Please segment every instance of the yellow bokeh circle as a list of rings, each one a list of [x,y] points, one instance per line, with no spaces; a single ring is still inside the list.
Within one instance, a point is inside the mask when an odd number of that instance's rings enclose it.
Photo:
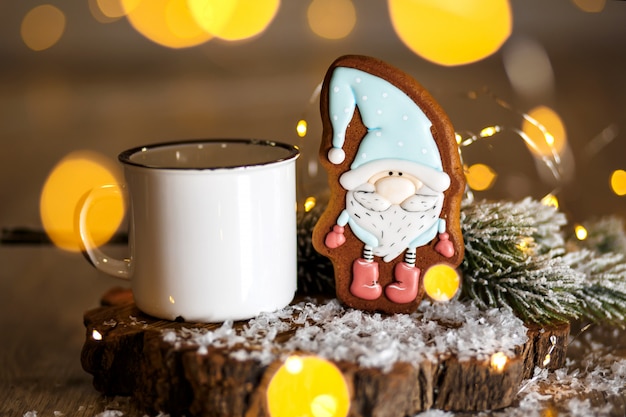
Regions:
[[[619,196],[626,196],[626,170],[615,170],[611,175],[610,182],[611,188],[614,193]]]
[[[487,165],[479,163],[478,164],[474,164],[466,168],[465,172],[468,185],[471,189],[478,191],[482,191],[487,190],[493,186],[497,177],[497,173],[493,169]]]
[[[453,298],[457,293],[460,287],[460,278],[458,272],[450,266],[445,264],[438,264],[431,267],[426,271],[423,281],[426,294],[435,301],[447,301]]]
[[[48,4],[44,4],[31,9],[24,17],[21,24],[21,37],[25,44],[31,49],[35,51],[41,51],[49,48],[57,43],[65,31],[66,21],[64,13],[54,6]]]
[[[345,417],[348,413],[350,405],[350,396],[348,388],[342,373],[335,365],[324,359],[312,356],[290,356],[280,367],[270,380],[267,391],[267,403],[270,416],[275,417],[292,417],[296,416],[323,417]]]
[[[590,13],[598,13],[603,11],[606,5],[606,0],[571,0],[577,7],[583,11]]]
[[[185,48],[199,45],[210,40],[213,36],[198,25],[190,10],[186,0],[122,0],[124,11],[129,22],[137,31],[148,39],[160,45],[172,48]]]
[[[98,8],[104,16],[111,18],[118,18],[123,17],[126,13],[122,4],[121,0],[95,0]],[[127,2],[127,6],[131,9],[135,7],[130,7],[132,2]],[[135,0],[136,4],[139,0]]]
[[[230,41],[243,40],[260,34],[268,27],[275,17],[280,5],[280,0],[187,0],[189,9],[197,25],[213,36]]]
[[[561,154],[565,148],[567,143],[567,137],[565,127],[559,115],[553,110],[546,106],[539,106],[530,110],[524,118],[522,125],[522,130],[532,143],[526,143],[526,145],[533,154],[540,157],[552,157]]]
[[[512,14],[509,0],[388,0],[389,13],[395,32],[408,48],[422,57],[437,64],[449,66],[468,64],[485,58],[495,53],[510,36],[512,29]]]
[[[330,39],[340,39],[344,38],[351,33],[356,24],[356,10],[352,0],[313,0],[310,4],[307,10],[307,17],[309,26],[314,33],[323,38]]]
[[[82,247],[78,225],[78,217],[83,203],[87,195],[92,189],[105,185],[115,185],[119,183],[121,175],[116,165],[111,161],[97,153],[86,151],[77,151],[66,156],[55,166],[44,184],[40,199],[40,215],[43,227],[54,244],[63,249],[70,251],[80,251]],[[92,206],[87,217],[87,226],[95,244],[101,245],[107,242],[117,230],[124,217],[125,205],[122,197],[118,199],[105,199]]]

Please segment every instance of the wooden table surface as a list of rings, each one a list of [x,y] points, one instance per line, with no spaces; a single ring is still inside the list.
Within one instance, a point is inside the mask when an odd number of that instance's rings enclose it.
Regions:
[[[81,369],[80,354],[85,334],[82,319],[84,311],[97,306],[101,295],[112,286],[119,285],[120,281],[99,275],[79,254],[65,252],[48,245],[14,245],[2,244],[0,251],[0,416],[37,417],[75,416],[79,417],[144,416],[127,397],[106,398],[92,387],[91,376]],[[577,416],[582,411],[590,415],[626,416],[626,394],[623,388],[613,394],[607,391],[626,381],[626,331],[609,328],[592,327],[576,338],[570,346],[567,376],[563,373],[550,376],[556,381],[539,389],[536,381],[530,383],[520,395],[521,405],[482,415],[505,416],[528,415],[528,403],[535,398],[533,390],[547,396],[534,409],[537,416]],[[421,415],[440,416],[432,411]]]
[[[125,404],[124,399],[104,398],[91,386],[91,377],[81,369],[80,353],[84,337],[82,320],[83,312],[98,305],[99,296],[108,288],[117,283],[98,275],[80,254],[65,253],[49,245],[33,246],[13,246],[1,245],[0,253],[0,417],[26,416],[29,411],[36,411],[38,417],[53,416],[94,416],[103,411],[110,408],[132,413],[132,406]]]

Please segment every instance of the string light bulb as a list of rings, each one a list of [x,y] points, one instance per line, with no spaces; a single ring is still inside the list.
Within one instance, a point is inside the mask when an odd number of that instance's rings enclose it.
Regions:
[[[577,239],[581,241],[586,240],[588,236],[588,232],[586,228],[579,224],[575,226],[574,231]]]
[[[555,335],[551,335],[549,339],[551,343],[550,349],[549,350],[547,354],[545,355],[543,363],[542,362],[543,367],[546,367],[551,361],[551,354],[556,346],[557,340],[557,339]]]
[[[533,249],[533,238],[531,237],[525,237],[527,238],[522,238],[517,245],[518,248],[523,252],[527,252]]]
[[[490,360],[490,364],[492,369],[499,373],[503,371],[508,361],[508,357],[502,352],[497,352],[492,355]]]
[[[559,208],[559,203],[558,198],[554,195],[550,193],[545,196],[541,199],[541,203],[544,205],[553,207],[557,209]]]
[[[500,126],[494,125],[496,126],[489,126],[482,129],[479,135],[483,138],[490,137],[498,133],[502,130]]]
[[[317,201],[315,197],[311,196],[309,197],[307,197],[304,203],[304,206],[305,212],[310,212],[316,205]]]
[[[302,138],[306,136],[308,128],[308,124],[306,120],[302,119],[297,122],[296,129],[298,136]]]

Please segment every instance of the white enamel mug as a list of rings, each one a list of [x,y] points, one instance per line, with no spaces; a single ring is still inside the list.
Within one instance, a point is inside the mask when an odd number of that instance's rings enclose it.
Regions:
[[[123,260],[111,258],[93,244],[86,226],[89,207],[100,199],[121,192],[119,187],[101,187],[90,192],[80,213],[80,232],[86,254],[96,268],[110,275],[130,280],[136,305],[143,312],[162,319],[198,322],[217,322],[252,318],[262,312],[278,310],[289,304],[295,295],[297,278],[297,248],[295,162],[300,152],[295,146],[269,141],[226,139],[167,143],[135,148],[121,153],[118,158],[123,165],[129,203],[129,240],[130,258]]]

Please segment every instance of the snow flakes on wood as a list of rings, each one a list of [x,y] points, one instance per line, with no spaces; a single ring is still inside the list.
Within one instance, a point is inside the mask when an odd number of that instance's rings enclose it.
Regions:
[[[216,330],[192,329],[166,330],[163,334],[164,341],[182,346],[198,346],[198,354],[206,353],[208,347],[229,349],[231,357],[241,360],[255,359],[266,365],[293,352],[306,352],[334,361],[352,361],[365,368],[377,368],[387,371],[397,362],[417,363],[427,360],[435,362],[442,357],[456,356],[460,362],[471,359],[486,360],[494,353],[501,352],[512,358],[515,349],[527,342],[526,329],[522,322],[508,310],[490,309],[482,312],[475,304],[456,301],[444,304],[423,303],[415,314],[384,315],[345,308],[334,299],[320,304],[310,301],[301,302],[273,313],[264,313],[244,325],[242,329],[235,329],[232,322],[226,322]]]

